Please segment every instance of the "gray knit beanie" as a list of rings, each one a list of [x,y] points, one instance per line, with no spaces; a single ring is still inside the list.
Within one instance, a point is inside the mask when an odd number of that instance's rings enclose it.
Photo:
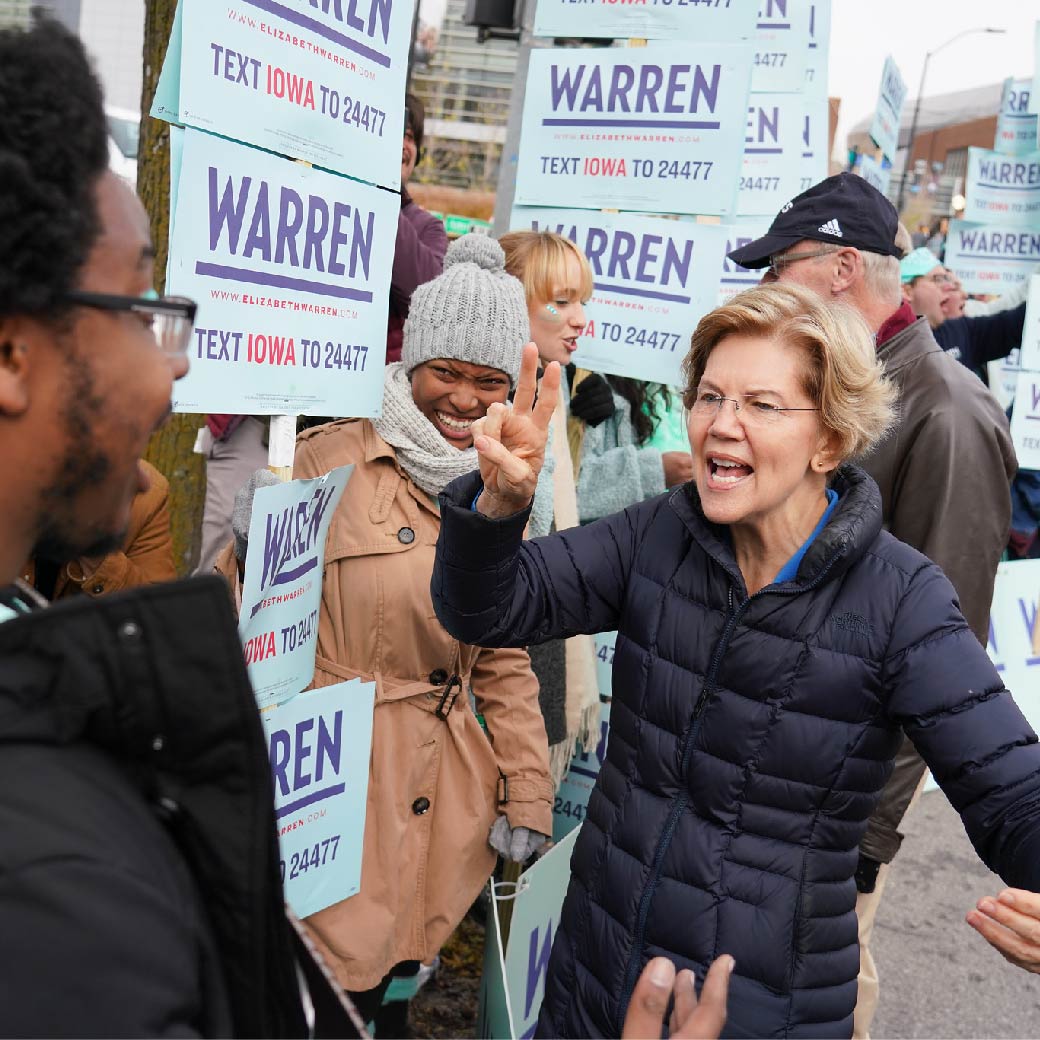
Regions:
[[[446,358],[494,368],[507,373],[514,386],[519,376],[522,348],[531,339],[525,292],[521,282],[505,272],[505,256],[499,243],[487,235],[471,233],[454,241],[445,253],[443,274],[414,290],[403,332],[402,360],[407,374],[425,362],[439,358]]]

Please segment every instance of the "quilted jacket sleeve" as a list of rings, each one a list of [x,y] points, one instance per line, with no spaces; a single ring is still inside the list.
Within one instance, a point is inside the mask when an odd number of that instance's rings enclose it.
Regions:
[[[476,472],[453,481],[440,497],[442,520],[431,586],[436,615],[447,631],[465,643],[487,647],[520,646],[616,629],[637,539],[632,509],[589,525],[525,542],[521,541],[529,510],[501,520],[490,520],[470,508],[481,486]]]
[[[936,566],[924,564],[913,576],[898,608],[885,668],[891,717],[902,725],[959,815],[980,858],[1010,885],[1040,891],[1040,744],[985,652],[957,610],[952,587]]]

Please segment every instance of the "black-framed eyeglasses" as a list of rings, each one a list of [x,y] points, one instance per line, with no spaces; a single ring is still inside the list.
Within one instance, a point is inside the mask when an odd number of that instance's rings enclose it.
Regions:
[[[151,330],[155,338],[156,345],[164,354],[177,355],[187,352],[194,325],[197,307],[195,302],[187,298],[175,296],[160,297],[154,294],[140,297],[79,291],[70,291],[63,296],[67,302],[80,306],[114,312],[127,312],[137,315]]]
[[[692,401],[688,407],[690,414],[699,419],[714,419],[721,411],[725,403],[729,401],[734,404],[734,409],[741,422],[750,426],[763,426],[775,424],[786,412],[819,412],[820,408],[806,407],[782,407],[755,395],[743,395],[743,400],[725,397],[714,391],[698,387],[694,392]]]

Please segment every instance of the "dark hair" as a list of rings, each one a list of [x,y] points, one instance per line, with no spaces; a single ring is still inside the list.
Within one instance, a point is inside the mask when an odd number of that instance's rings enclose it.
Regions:
[[[630,404],[631,420],[636,437],[637,445],[643,445],[652,435],[671,403],[671,395],[668,387],[662,384],[650,383],[631,378],[609,375],[606,378],[612,389],[626,400]],[[658,415],[658,406],[663,410]]]
[[[417,96],[409,92],[405,96],[405,130],[411,129],[418,153],[421,149],[424,134],[425,112],[423,104]]]
[[[108,163],[107,131],[101,88],[79,39],[59,23],[47,17],[36,17],[30,30],[0,30],[0,317],[15,315],[52,318],[63,314],[62,296],[73,284],[99,233],[94,190]]]

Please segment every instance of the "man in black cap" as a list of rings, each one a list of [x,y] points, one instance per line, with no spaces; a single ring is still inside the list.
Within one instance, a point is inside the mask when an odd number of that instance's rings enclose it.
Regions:
[[[957,591],[964,617],[985,646],[996,570],[1008,536],[1011,509],[1009,484],[1018,467],[1006,419],[996,400],[978,379],[937,344],[926,318],[919,318],[901,295],[897,214],[891,203],[859,176],[843,173],[826,179],[784,205],[765,236],[729,254],[730,259],[748,269],[767,269],[763,279],[797,283],[856,308],[875,331],[878,356],[899,392],[900,421],[893,433],[861,464],[880,486],[885,524],[892,534],[921,551],[942,568]],[[878,981],[868,944],[886,873],[903,837],[897,829],[924,780],[925,765],[906,740],[860,847],[857,912],[860,920],[861,972],[854,1036],[866,1037],[877,1003]]]

